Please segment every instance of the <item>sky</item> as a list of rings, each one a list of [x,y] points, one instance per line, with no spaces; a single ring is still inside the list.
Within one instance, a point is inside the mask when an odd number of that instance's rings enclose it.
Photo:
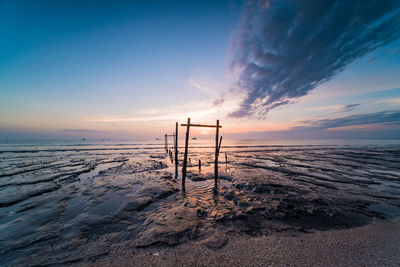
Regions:
[[[184,123],[189,116],[193,123],[215,123],[216,118],[221,121],[223,135],[241,138],[312,139],[336,138],[400,138],[400,1],[342,1],[338,0],[314,1],[309,0],[217,1],[150,1],[38,0],[34,1],[0,0],[0,139],[128,138],[137,139],[152,139],[174,131],[175,122]],[[192,134],[200,137],[212,134],[212,129],[194,128]]]

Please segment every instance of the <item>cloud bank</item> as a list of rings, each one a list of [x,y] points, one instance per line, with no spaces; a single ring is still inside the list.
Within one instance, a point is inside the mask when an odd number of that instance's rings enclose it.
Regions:
[[[238,79],[233,89],[245,93],[245,98],[242,102],[239,109],[229,115],[236,117],[247,117],[251,116],[264,117],[271,109],[294,102],[298,98],[305,95],[319,85],[331,79],[336,74],[341,71],[350,63],[377,48],[396,40],[400,37],[400,0],[392,0],[346,1],[340,0],[266,0],[262,1],[249,1],[246,5],[239,30],[232,43],[233,58],[231,66],[232,70],[238,74]]]

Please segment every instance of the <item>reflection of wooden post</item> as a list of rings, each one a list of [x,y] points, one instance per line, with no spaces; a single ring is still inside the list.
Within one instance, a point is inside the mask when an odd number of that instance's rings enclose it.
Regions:
[[[219,120],[217,120],[216,123],[216,137],[215,154],[215,164],[214,169],[215,183],[215,187],[217,187],[218,173],[218,152],[219,143],[218,145],[219,133]]]
[[[175,177],[179,176],[178,175],[178,122],[176,122],[175,140]]]
[[[190,118],[188,118],[187,123],[186,135],[185,140],[185,147],[184,158],[182,172],[182,187],[184,190],[185,184],[186,173],[187,163],[188,145],[189,139],[190,121]]]
[[[227,152],[225,152],[225,162],[227,165]]]

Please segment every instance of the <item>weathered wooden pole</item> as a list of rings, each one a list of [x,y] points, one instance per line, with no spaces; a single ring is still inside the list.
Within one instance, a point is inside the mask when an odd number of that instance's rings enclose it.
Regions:
[[[168,149],[167,140],[168,136],[169,135],[165,134],[165,149],[168,154]]]
[[[178,122],[176,122],[175,140],[175,177],[178,177]]]
[[[186,174],[187,162],[188,148],[189,138],[190,122],[190,118],[188,118],[187,121],[187,126],[185,140],[185,147],[184,158],[182,170],[182,185],[183,191],[185,188],[185,182]]]
[[[215,154],[215,160],[214,169],[215,183],[215,187],[217,187],[218,179],[218,152],[219,143],[218,145],[219,137],[219,120],[216,120],[216,137]]]
[[[199,164],[198,162],[199,170],[200,172],[201,170],[201,160],[199,158]]]

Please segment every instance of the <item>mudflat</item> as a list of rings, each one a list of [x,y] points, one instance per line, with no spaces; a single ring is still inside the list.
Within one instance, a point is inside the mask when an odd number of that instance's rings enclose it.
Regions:
[[[214,158],[213,143],[195,143],[190,147],[188,170],[185,191],[181,188],[182,180],[180,176],[175,177],[173,157],[169,157],[164,148],[156,143],[127,143],[103,142],[78,144],[68,143],[45,144],[32,149],[30,145],[0,150],[0,228],[0,265],[32,265],[89,264],[104,259],[110,260],[121,251],[128,253],[135,251],[135,255],[146,255],[147,251],[174,252],[189,246],[185,253],[197,258],[196,263],[206,263],[224,252],[236,251],[232,246],[240,248],[230,260],[243,256],[243,261],[252,260],[242,252],[253,244],[275,250],[278,243],[276,237],[291,243],[301,242],[339,231],[392,220],[400,215],[400,148],[399,144],[355,145],[272,145],[260,143],[231,143],[227,141],[220,158],[217,190],[214,189]],[[298,243],[299,256],[310,252]],[[178,168],[182,168],[182,154],[178,154]],[[323,238],[314,244],[324,249]],[[200,254],[196,257],[195,246]],[[201,170],[198,165],[200,159],[202,163]],[[251,253],[258,253],[255,247]],[[378,250],[384,246],[376,245]],[[201,258],[209,253],[210,257]]]

